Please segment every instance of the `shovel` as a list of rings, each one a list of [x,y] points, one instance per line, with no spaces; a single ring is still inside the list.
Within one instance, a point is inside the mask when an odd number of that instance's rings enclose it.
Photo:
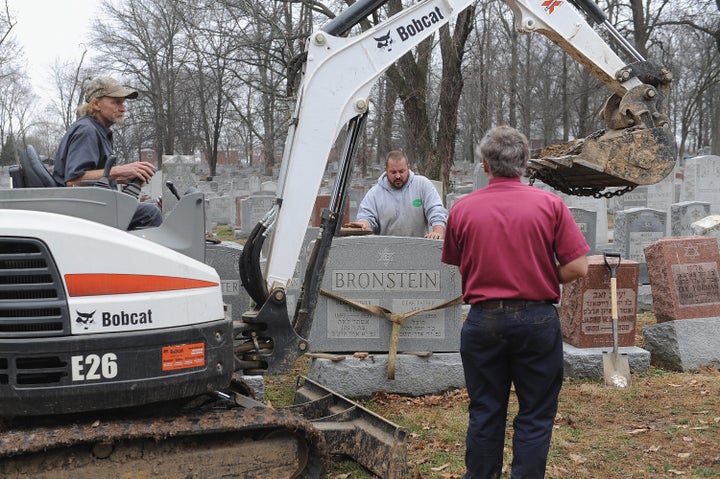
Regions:
[[[622,388],[629,387],[631,384],[630,368],[627,356],[619,354],[618,339],[618,317],[617,294],[617,269],[620,264],[621,258],[619,253],[604,252],[604,261],[610,272],[612,326],[613,348],[611,353],[603,352],[603,364],[605,385],[609,387]],[[608,257],[617,258],[616,262],[612,263],[608,261]]]

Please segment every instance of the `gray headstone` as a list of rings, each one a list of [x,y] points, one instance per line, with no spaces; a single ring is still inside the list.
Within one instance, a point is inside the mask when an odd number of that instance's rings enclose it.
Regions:
[[[608,219],[607,200],[604,198],[598,198],[566,195],[562,193],[558,193],[569,208],[580,208],[584,210],[596,212],[596,245],[600,245],[608,243]]]
[[[261,183],[260,187],[261,191],[264,191],[269,192],[274,194],[276,192],[277,188],[277,183],[274,181],[266,181]]]
[[[638,186],[633,190],[624,194],[618,198],[616,208],[619,210],[626,210],[636,208],[648,208],[648,186]]]
[[[486,186],[489,184],[489,180],[487,174],[485,173],[481,162],[475,166],[474,175],[474,186],[476,190]]]
[[[198,164],[193,156],[183,155],[163,155],[162,164],[162,176],[165,181],[172,181],[175,186],[178,193],[182,196],[189,190],[194,190],[198,188],[197,174]],[[163,195],[163,213],[166,215],[175,207],[178,201],[168,190]]]
[[[717,183],[720,176],[720,156],[706,155],[686,159],[686,160],[680,197],[680,201],[702,201],[710,203],[711,207],[711,214],[720,214],[720,190]]]
[[[465,196],[465,194],[453,193],[449,193],[446,197],[446,207],[449,211],[455,203],[458,200],[464,196]]]
[[[616,212],[614,223],[614,243],[623,257],[640,263],[640,272],[639,283],[644,284],[649,283],[647,268],[644,252],[644,248],[665,236],[667,220],[667,213],[656,210],[644,208],[635,208]]]
[[[685,236],[694,235],[691,225],[695,222],[709,215],[710,215],[710,204],[706,202],[692,201],[686,201],[671,205],[671,236]]]
[[[584,236],[590,248],[590,253],[596,252],[597,240],[597,212],[573,207],[569,207],[570,210],[577,224]]]
[[[675,187],[674,182],[674,175],[670,174],[663,180],[655,184],[647,186],[647,208],[663,211],[669,211],[671,206],[674,202],[674,191]]]
[[[720,245],[720,215],[710,215],[691,224],[691,229],[694,235],[715,237]]]
[[[218,225],[222,224],[227,225],[234,226],[236,214],[235,201],[233,197],[227,196],[211,197],[206,198],[206,222],[208,226],[208,230],[211,231]]]
[[[208,243],[206,246],[206,257],[205,262],[217,271],[221,280],[222,297],[230,317],[234,320],[241,320],[242,314],[250,309],[250,298],[241,283],[239,269],[239,259],[242,252],[242,246],[234,242],[223,242],[219,244],[212,244]]]
[[[275,196],[271,194],[255,194],[240,200],[241,212],[241,235],[245,236],[249,235],[252,230],[255,226],[272,207],[275,201]]]
[[[252,176],[248,178],[248,189],[252,192],[260,191],[261,185],[260,178],[256,176]]]
[[[647,186],[647,208],[653,209],[669,213],[671,212],[671,206],[675,201],[675,195],[674,174],[671,174],[661,181],[655,184]],[[666,236],[670,234],[670,224],[667,224]]]
[[[371,235],[335,238],[330,252],[322,285],[323,289],[341,297],[362,304],[380,305],[396,313],[405,313],[437,306],[461,295],[461,278],[456,267],[445,265],[440,261],[442,242],[429,239]],[[313,351],[349,352],[362,351],[387,353],[392,326],[389,321],[321,294],[309,338]],[[399,350],[444,352],[459,351],[461,307],[458,305],[415,315],[405,320],[400,332]]]
[[[11,178],[9,175],[9,167],[7,166],[0,166],[0,189],[6,189],[11,187]]]

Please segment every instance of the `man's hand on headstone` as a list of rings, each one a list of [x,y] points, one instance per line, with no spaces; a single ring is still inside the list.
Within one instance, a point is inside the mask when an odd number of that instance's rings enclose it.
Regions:
[[[445,228],[440,225],[436,225],[432,227],[432,231],[428,233],[424,236],[425,238],[434,239],[442,239],[444,238]]]
[[[360,221],[350,222],[343,225],[343,227],[350,228],[359,228],[364,231],[371,231],[370,224],[366,221],[362,220]]]

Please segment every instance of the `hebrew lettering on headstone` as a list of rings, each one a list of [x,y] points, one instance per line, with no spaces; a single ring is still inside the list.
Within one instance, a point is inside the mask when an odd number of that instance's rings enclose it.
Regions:
[[[690,237],[666,238],[646,247],[645,251],[653,298],[653,308],[658,323],[680,319],[688,319],[720,316],[720,284],[718,272],[720,263],[720,252],[714,238],[692,236]]]
[[[564,286],[561,299],[560,316],[564,340],[569,344],[578,348],[607,347],[612,346],[612,301],[610,285],[610,273],[602,255],[590,255],[588,259],[589,266],[588,275]],[[635,338],[635,321],[637,310],[639,263],[621,258],[617,273],[618,336],[620,346],[634,346]],[[617,262],[616,258],[611,258],[613,265]]]

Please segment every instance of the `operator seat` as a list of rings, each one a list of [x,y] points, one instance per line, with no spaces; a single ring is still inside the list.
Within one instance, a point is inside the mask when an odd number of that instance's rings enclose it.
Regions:
[[[21,159],[21,163],[24,179],[24,187],[29,188],[54,187],[58,186],[52,176],[42,163],[37,153],[32,145],[28,145],[25,153]]]

